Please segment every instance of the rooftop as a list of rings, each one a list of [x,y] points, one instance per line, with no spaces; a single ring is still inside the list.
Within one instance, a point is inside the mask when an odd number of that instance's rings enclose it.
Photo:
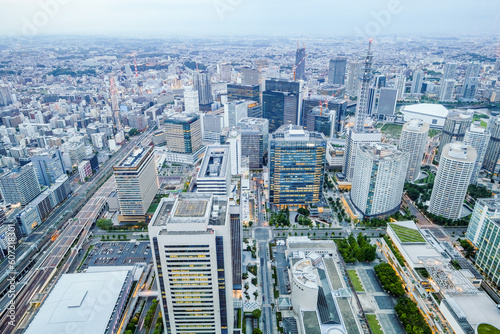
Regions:
[[[70,328],[84,328],[87,333],[105,333],[108,323],[112,317],[116,305],[120,297],[121,290],[130,272],[121,270],[108,272],[67,274],[62,276],[44,302],[26,332],[27,334],[50,333],[65,333]]]
[[[458,160],[464,162],[475,162],[477,155],[476,150],[471,146],[467,145],[462,142],[453,142],[446,145],[443,149],[443,154],[446,158],[454,160]]]
[[[411,120],[403,125],[403,131],[418,132],[423,133],[428,131],[429,129],[429,124],[419,119],[411,119]]]
[[[228,171],[227,169],[229,162],[229,146],[223,145],[218,146],[207,146],[207,150],[204,156],[200,169],[198,173],[198,179],[203,178],[211,178],[216,177],[225,178]]]
[[[138,146],[133,149],[131,153],[120,162],[115,168],[136,168],[153,149],[153,147],[152,146],[142,147]]]
[[[417,104],[405,106],[401,108],[401,112],[409,112],[426,115],[430,116],[434,116],[444,118],[446,118],[448,114],[448,111],[443,105],[439,104],[433,104],[424,103],[420,104]]]
[[[379,161],[391,160],[396,159],[406,153],[401,151],[394,145],[387,144],[383,143],[366,143],[359,145],[359,149],[365,154],[369,156],[372,160]]]
[[[387,224],[390,226],[402,243],[425,243],[426,241],[418,230],[419,229],[414,229],[409,226],[403,226],[396,223],[390,223],[392,224]]]

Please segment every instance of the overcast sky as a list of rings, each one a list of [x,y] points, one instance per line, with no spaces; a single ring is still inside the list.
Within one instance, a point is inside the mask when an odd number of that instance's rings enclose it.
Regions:
[[[420,33],[424,34],[437,33],[446,35],[477,34],[500,34],[500,0],[342,0],[138,0],[0,0],[0,35],[56,35],[64,34],[145,37],[167,37],[177,35],[216,35],[309,36],[369,36]]]

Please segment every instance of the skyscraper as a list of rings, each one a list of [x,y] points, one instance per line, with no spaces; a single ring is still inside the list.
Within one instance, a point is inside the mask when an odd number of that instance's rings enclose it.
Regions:
[[[341,131],[342,125],[342,119],[344,121],[347,110],[347,100],[335,98],[331,96],[325,95],[311,95],[303,99],[302,110],[302,118],[300,122],[301,126],[306,124],[306,116],[309,112],[311,110],[315,108],[321,104],[325,108],[331,111],[335,111],[335,121],[334,128],[337,132]]]
[[[269,131],[272,132],[276,131],[280,126],[290,124],[297,125],[299,118],[299,110],[301,110],[301,86],[300,82],[284,80],[271,79],[265,81],[265,90],[263,93],[263,104],[262,108],[263,112],[263,118],[269,119]]]
[[[170,151],[178,153],[184,153],[191,154],[199,150],[202,144],[200,119],[199,115],[193,114],[175,114],[165,118],[165,129],[167,140],[167,146]]]
[[[441,152],[445,145],[454,141],[463,141],[464,135],[465,137],[465,132],[469,129],[473,119],[473,112],[467,111],[462,111],[457,110],[453,111],[450,111],[444,124],[440,140],[438,152],[435,159],[440,160]]]
[[[198,91],[199,103],[201,105],[210,105],[213,101],[211,85],[211,81],[209,73],[202,71],[194,71],[193,74],[193,82],[194,90]]]
[[[349,65],[346,88],[346,94],[352,97],[358,96],[361,85],[360,77],[362,76],[364,63],[361,61],[350,61]]]
[[[113,167],[120,211],[119,221],[144,221],[148,209],[159,188],[156,168],[154,160],[153,146],[142,147],[136,146],[128,156],[127,156],[117,165]]]
[[[231,64],[217,64],[217,72],[219,76],[220,81],[227,82],[231,82],[232,67]]]
[[[242,84],[245,85],[259,85],[259,78],[260,72],[257,70],[246,67],[241,68],[242,78]]]
[[[249,100],[257,102],[260,102],[260,86],[258,85],[231,84],[230,84],[227,85],[228,99],[229,102],[237,100]]]
[[[241,153],[242,157],[247,157],[250,170],[251,169],[258,169],[263,167],[263,162],[264,156],[268,149],[269,131],[269,123],[267,119],[257,118],[244,118],[237,124],[240,129],[241,143]]]
[[[490,173],[497,174],[499,173],[500,165],[500,116],[495,117],[490,119],[488,126],[488,129],[491,135],[490,139],[485,155],[483,163],[483,168],[490,172]]]
[[[298,47],[296,52],[295,59],[295,79],[298,80],[305,80],[305,72],[306,52],[305,47],[301,48]]]
[[[231,235],[230,207],[226,196],[215,196],[211,194],[189,193],[181,193],[176,199],[162,199],[152,219],[148,229],[153,252],[153,258],[157,284],[161,294],[160,302],[164,328],[171,334],[189,333],[209,333],[224,334],[233,333],[233,267],[232,241],[236,241]]]
[[[453,142],[445,145],[442,151],[441,157],[430,200],[429,211],[433,214],[454,220],[460,218],[461,211],[477,156],[476,150],[472,146],[466,145],[462,142]]]
[[[207,148],[197,175],[197,192],[202,193],[211,193],[215,195],[229,195],[230,191],[231,181],[230,158],[230,149],[229,145],[209,145]]]
[[[442,81],[455,79],[456,75],[457,67],[457,63],[456,63],[450,62],[452,63],[446,63],[443,69],[443,72]]]
[[[474,261],[475,263],[497,286],[500,285],[500,200],[495,198],[490,199],[477,199],[466,233],[466,237],[477,249],[476,255]]]
[[[65,173],[65,167],[63,161],[62,156],[59,150],[54,149],[52,150],[46,150],[40,151],[35,154],[30,158],[32,162],[40,185],[49,186],[54,183],[59,177]]]
[[[186,113],[193,113],[197,114],[200,112],[199,107],[199,94],[197,90],[194,90],[192,86],[186,86],[184,90],[184,109]]]
[[[479,77],[481,68],[481,64],[477,62],[470,62],[467,67],[464,81],[462,89],[462,98],[465,100],[470,101],[475,99],[475,97],[479,83]]]
[[[324,168],[325,163],[326,141],[323,134],[303,130],[300,126],[288,125],[290,126],[283,126],[274,133],[270,135],[269,146],[269,151],[270,203],[280,208],[291,206],[298,207],[319,202],[322,192]]]
[[[364,217],[384,217],[393,214],[399,210],[408,166],[409,157],[410,153],[397,150],[396,146],[380,143],[371,143],[367,144],[358,145],[351,195],[352,203],[362,212]]]
[[[477,157],[472,174],[471,178],[470,183],[477,183],[478,175],[482,167],[484,159],[490,138],[490,134],[485,128],[480,126],[479,122],[474,122],[466,132],[464,138],[464,144],[469,145],[475,148],[477,153]]]
[[[361,86],[359,100],[356,107],[354,130],[359,133],[364,132],[364,126],[366,118],[369,116],[369,88],[372,78],[373,78],[372,71],[373,56],[371,50],[371,45],[372,41],[370,39],[367,55],[364,62],[364,68],[362,72],[361,80]]]
[[[0,190],[3,198],[6,203],[13,204],[19,203],[23,206],[27,205],[27,204],[39,195],[41,191],[32,163],[29,163],[19,168],[15,168],[8,172],[0,176]]]
[[[11,91],[9,87],[5,85],[1,85],[0,88],[0,106],[6,106],[11,104],[14,103]]]
[[[236,126],[239,121],[244,118],[248,116],[248,109],[246,101],[242,100],[232,101],[224,105],[224,127],[232,127]]]
[[[454,99],[454,93],[456,82],[454,79],[446,79],[442,82],[441,89],[439,99],[440,102],[452,102]]]
[[[424,73],[421,69],[417,69],[417,70],[413,72],[413,76],[412,83],[411,87],[410,94],[414,95],[416,94],[420,94],[422,89],[422,86],[424,78]]]
[[[316,107],[309,111],[305,116],[306,121],[305,126],[306,130],[313,132],[318,132],[322,133],[327,137],[331,137],[335,131],[335,124],[336,116],[334,110],[330,111],[326,107],[320,106],[322,107]]]
[[[375,87],[370,87],[368,91],[368,98],[367,111],[367,115],[372,116],[376,111],[376,105],[377,91],[378,89],[374,86]]]
[[[402,130],[399,147],[401,151],[409,153],[409,161],[405,179],[410,182],[415,181],[419,175],[424,153],[427,143],[429,128],[429,124],[418,119],[412,119],[412,120],[404,124]]]
[[[404,74],[400,74],[396,76],[395,81],[395,87],[397,90],[397,98],[398,100],[402,100],[404,97],[406,86],[406,77]]]
[[[377,109],[377,113],[385,117],[389,116],[393,116],[395,112],[397,99],[397,90],[392,88],[384,87],[380,89],[378,104]]]
[[[330,84],[337,85],[344,85],[345,83],[345,76],[346,72],[347,60],[345,57],[337,57],[335,58],[330,60],[329,67],[328,83]]]

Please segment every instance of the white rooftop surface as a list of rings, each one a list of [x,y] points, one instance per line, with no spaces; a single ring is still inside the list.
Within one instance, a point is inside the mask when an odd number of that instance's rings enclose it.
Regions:
[[[402,112],[406,111],[407,112],[411,112],[428,115],[431,115],[439,117],[446,118],[448,114],[448,109],[446,109],[443,105],[437,104],[431,104],[424,103],[420,104],[417,104],[405,106],[401,109]]]
[[[86,273],[90,273],[113,272],[118,270],[121,271],[125,270],[127,271],[131,271],[135,268],[134,267],[129,265],[127,266],[123,265],[125,266],[90,266],[88,267]],[[135,281],[139,280],[141,275],[142,275],[144,268],[145,267],[138,267],[137,266],[138,270],[135,270],[133,280]]]
[[[456,294],[450,295],[451,297],[465,314],[468,322],[475,328],[478,324],[485,323],[490,324],[500,329],[500,311],[495,303],[483,292],[472,294]]]
[[[50,333],[70,333],[82,328],[88,334],[99,334],[104,333],[111,317],[122,288],[129,271],[111,271],[113,272],[67,274],[63,275],[43,304],[25,333],[29,334]]]

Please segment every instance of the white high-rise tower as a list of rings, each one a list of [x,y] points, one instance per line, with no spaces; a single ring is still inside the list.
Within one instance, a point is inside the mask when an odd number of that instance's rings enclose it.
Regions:
[[[418,119],[412,119],[412,120],[404,124],[402,130],[399,147],[401,150],[410,154],[408,168],[406,176],[406,180],[411,182],[417,179],[419,175],[424,153],[427,143],[429,128],[429,124]]]

